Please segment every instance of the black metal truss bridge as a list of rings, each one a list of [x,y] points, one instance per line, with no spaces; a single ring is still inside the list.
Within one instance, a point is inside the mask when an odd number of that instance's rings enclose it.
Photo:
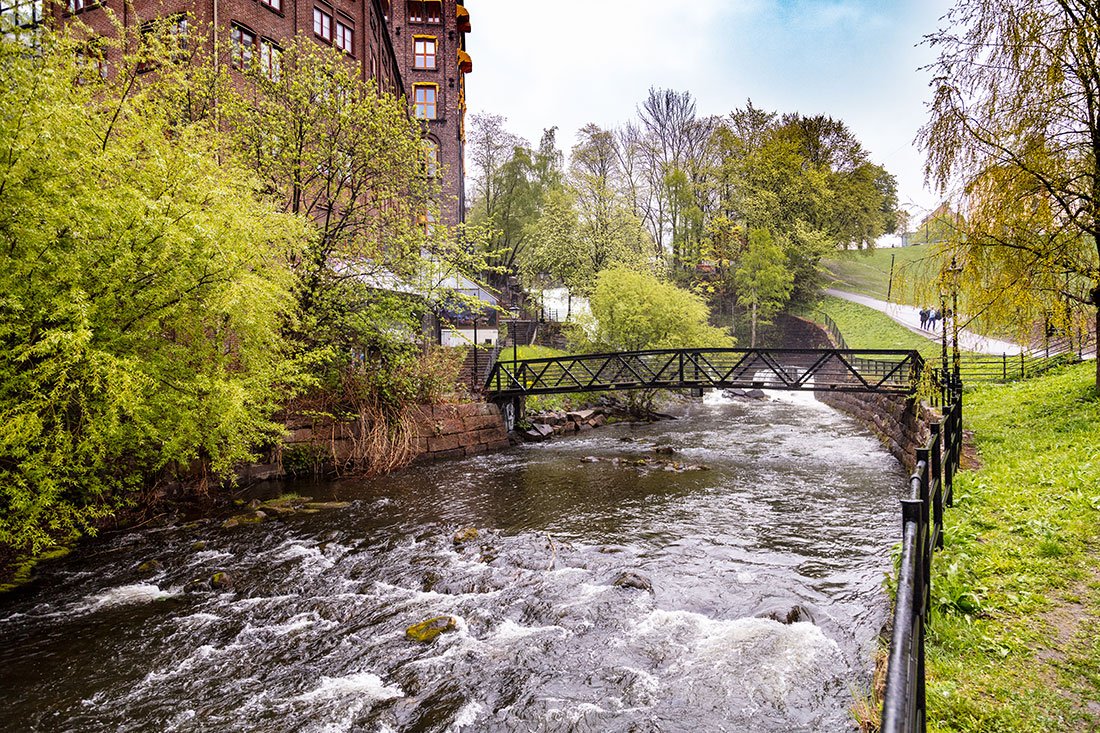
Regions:
[[[559,393],[665,388],[677,389],[727,388],[854,392],[910,395],[915,391],[924,368],[924,361],[917,351],[904,350],[829,349],[700,348],[696,349],[672,349],[590,354],[495,362],[483,387],[486,395],[502,397]]]

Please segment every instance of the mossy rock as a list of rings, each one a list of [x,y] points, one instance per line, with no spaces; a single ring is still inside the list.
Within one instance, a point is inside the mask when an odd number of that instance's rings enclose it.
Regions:
[[[206,549],[206,543],[201,541],[195,541],[191,547],[191,551],[200,551]]]
[[[70,547],[56,546],[39,555],[38,560],[40,562],[55,560],[65,557],[71,552],[72,548]]]
[[[296,505],[306,504],[312,501],[312,497],[305,497],[297,495],[288,495],[262,502],[261,507],[268,508],[284,507],[289,508]]]
[[[454,630],[457,624],[456,620],[452,617],[448,616],[442,616],[430,619],[411,626],[406,629],[406,636],[409,640],[426,643],[434,641],[440,634]]]
[[[327,509],[339,509],[349,507],[351,502],[332,501],[330,502],[307,502],[304,506],[308,509],[322,510]]]
[[[470,527],[458,530],[453,537],[453,544],[458,545],[477,539],[479,535],[479,531],[475,528]]]
[[[222,525],[223,528],[231,528],[243,525],[261,523],[267,516],[261,512],[256,512],[233,516],[227,520]]]
[[[234,584],[234,580],[231,574],[220,570],[212,575],[209,582],[210,586],[214,589],[219,589],[223,590],[232,588]]]
[[[148,574],[154,573],[159,571],[162,569],[162,565],[160,561],[154,559],[144,562],[137,568],[138,572]]]

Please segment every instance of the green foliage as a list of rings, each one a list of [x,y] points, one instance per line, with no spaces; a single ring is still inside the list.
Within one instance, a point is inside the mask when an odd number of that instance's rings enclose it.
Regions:
[[[308,246],[293,262],[301,322],[294,334],[302,345],[354,349],[375,354],[403,350],[418,338],[423,311],[445,299],[456,274],[478,278],[485,267],[482,231],[475,227],[450,227],[443,224],[443,211],[455,204],[440,200],[439,178],[423,175],[421,122],[410,118],[404,100],[376,88],[373,81],[363,82],[338,50],[318,45],[313,39],[300,34],[283,49],[279,74],[273,74],[256,60],[222,112],[240,163],[252,169],[284,211],[307,218],[316,225]]]
[[[220,162],[217,129],[206,121],[184,122],[172,102],[187,94],[188,75],[166,73],[157,85],[136,83],[140,62],[170,69],[179,48],[167,42],[142,44],[121,29],[118,40],[102,39],[114,55],[135,48],[106,80],[90,74],[78,55],[79,39],[43,32],[39,55],[9,41],[0,42],[0,166],[0,237],[4,242],[0,294],[0,542],[37,550],[70,531],[94,531],[94,522],[129,501],[147,472],[203,456],[219,476],[279,429],[267,420],[285,386],[296,378],[296,366],[287,356],[280,329],[293,281],[285,263],[295,256],[307,230],[298,219],[276,211],[247,172],[231,162]]]
[[[941,190],[964,190],[967,217],[940,249],[962,269],[958,279],[963,299],[962,312],[981,313],[994,324],[1013,324],[1026,333],[1034,322],[1050,317],[1061,327],[1078,326],[1081,319],[1100,322],[1100,173],[1100,117],[1096,113],[1096,91],[1100,84],[1100,20],[1094,3],[1081,0],[957,0],[944,29],[926,39],[941,52],[935,65],[930,118],[918,137],[928,155],[927,170]],[[1100,388],[1100,361],[1095,382]]]
[[[984,467],[956,475],[956,504],[945,513],[945,549],[936,555],[932,571],[933,605],[927,655],[930,730],[990,731],[1053,731],[1087,729],[1090,719],[1085,704],[1100,698],[1100,647],[1093,643],[1095,628],[1088,618],[1100,615],[1100,603],[1095,595],[1095,548],[1100,538],[1100,395],[1091,384],[1091,365],[1078,365],[1041,378],[968,392],[964,416],[974,433]]]
[[[581,350],[604,351],[702,347],[730,347],[735,342],[724,330],[707,325],[707,309],[701,298],[644,272],[623,268],[601,271],[590,302],[592,318],[579,321],[571,333],[571,342]]]
[[[751,340],[750,346],[756,347],[757,327],[759,323],[769,323],[772,316],[785,305],[792,287],[793,273],[788,269],[784,254],[766,229],[757,229],[750,232],[746,251],[735,274],[739,303],[749,309],[752,315]]]

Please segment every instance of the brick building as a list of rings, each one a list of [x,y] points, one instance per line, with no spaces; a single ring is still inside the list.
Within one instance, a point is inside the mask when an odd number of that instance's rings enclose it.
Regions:
[[[463,222],[465,209],[464,175],[465,113],[465,74],[472,72],[472,61],[466,50],[466,34],[471,31],[469,12],[454,0],[396,0],[388,16],[391,39],[414,115],[426,122],[425,154],[428,168],[442,174],[443,201],[441,207],[443,215],[449,223]]]
[[[405,92],[399,64],[387,31],[385,18],[389,0],[66,0],[52,5],[46,12],[62,23],[76,17],[96,33],[113,34],[112,23],[106,11],[110,10],[125,27],[132,27],[155,18],[178,16],[181,24],[189,22],[185,15],[190,13],[193,23],[218,29],[222,42],[249,58],[256,58],[267,64],[275,59],[286,40],[301,32],[309,34],[318,42],[336,47],[354,61],[363,80],[377,79],[381,88],[401,94]],[[42,5],[42,0],[0,0],[0,5]],[[103,60],[109,66],[112,61],[109,57]]]

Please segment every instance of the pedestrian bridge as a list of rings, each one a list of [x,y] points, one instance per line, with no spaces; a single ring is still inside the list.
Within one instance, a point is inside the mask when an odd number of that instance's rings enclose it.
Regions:
[[[492,398],[544,394],[643,389],[692,389],[727,388],[857,392],[907,395],[913,393],[924,370],[924,361],[917,351],[906,350],[718,348],[671,349],[590,354],[495,362],[484,385],[484,393]]]

